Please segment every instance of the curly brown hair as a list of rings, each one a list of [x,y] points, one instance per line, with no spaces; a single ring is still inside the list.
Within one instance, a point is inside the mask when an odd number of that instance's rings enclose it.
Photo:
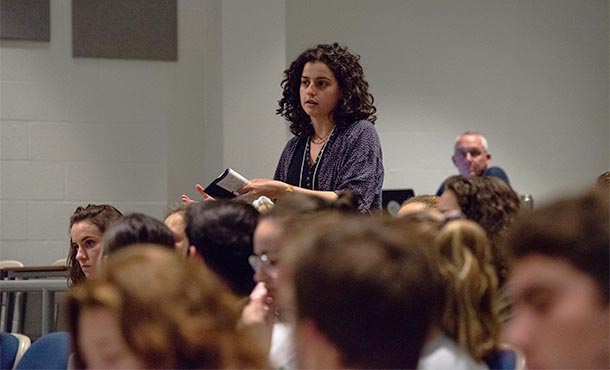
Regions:
[[[320,44],[303,52],[291,63],[289,68],[284,71],[284,78],[281,84],[283,91],[283,96],[279,101],[279,107],[276,112],[290,122],[290,130],[295,136],[304,137],[313,134],[313,129],[310,123],[310,118],[302,108],[300,100],[300,87],[303,70],[306,63],[319,61],[324,63],[330,68],[338,82],[341,94],[338,102],[332,114],[332,118],[335,126],[339,130],[355,122],[366,119],[373,123],[376,121],[376,109],[373,96],[368,92],[369,84],[365,79],[363,69],[359,62],[361,56],[350,53],[347,48],[336,43],[331,44]]]
[[[471,177],[455,176],[447,180],[445,189],[455,192],[461,210],[467,219],[477,222],[486,232],[491,243],[494,261],[498,274],[499,281],[503,284],[506,272],[505,254],[498,246],[507,229],[515,220],[518,215],[520,207],[519,197],[511,187],[501,179],[491,176],[475,176]]]
[[[247,332],[236,329],[240,313],[235,310],[237,299],[216,276],[197,259],[185,259],[173,251],[158,245],[141,244],[134,248],[125,248],[110,256],[104,269],[98,275],[71,289],[66,303],[69,330],[71,334],[75,368],[84,369],[90,366],[81,346],[81,332],[89,329],[81,325],[80,318],[84,311],[94,309],[108,309],[117,317],[121,335],[129,348],[149,369],[229,369],[246,368],[250,369],[265,368],[264,356]]]

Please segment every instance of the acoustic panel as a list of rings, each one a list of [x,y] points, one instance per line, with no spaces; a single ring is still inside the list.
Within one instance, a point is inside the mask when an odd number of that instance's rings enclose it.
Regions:
[[[177,61],[177,5],[176,0],[72,0],[73,57],[166,60]]]
[[[49,0],[0,0],[0,38],[7,40],[50,41],[50,7]]]

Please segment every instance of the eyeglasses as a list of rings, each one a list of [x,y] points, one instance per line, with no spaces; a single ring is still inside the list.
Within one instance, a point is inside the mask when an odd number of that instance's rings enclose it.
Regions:
[[[259,272],[262,268],[268,273],[276,273],[276,268],[271,262],[269,258],[266,254],[262,254],[261,256],[251,255],[248,257],[248,261],[251,266],[255,272]]]

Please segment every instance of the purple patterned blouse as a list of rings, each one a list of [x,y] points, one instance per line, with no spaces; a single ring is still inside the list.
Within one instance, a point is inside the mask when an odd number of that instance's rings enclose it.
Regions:
[[[377,211],[381,210],[382,203],[381,199],[384,171],[380,141],[373,124],[363,119],[333,134],[334,138],[328,142],[327,146],[324,150],[323,158],[319,165],[316,190],[327,191],[339,191],[348,189],[352,191],[358,202],[358,207],[361,212]],[[287,182],[288,171],[297,151],[298,143],[309,139],[294,137],[286,145],[279,160],[274,177],[275,180]],[[298,157],[302,158],[301,152]]]

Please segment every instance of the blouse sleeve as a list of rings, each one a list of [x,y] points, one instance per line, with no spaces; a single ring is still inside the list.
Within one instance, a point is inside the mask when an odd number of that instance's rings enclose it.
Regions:
[[[358,209],[363,212],[381,210],[381,194],[384,177],[384,170],[383,166],[381,145],[376,131],[371,123],[367,122],[368,124],[361,130],[349,133],[343,148],[342,158],[335,182],[335,190],[341,191],[347,189],[352,191],[358,202]]]
[[[286,182],[287,178],[288,171],[292,157],[293,157],[296,146],[298,142],[298,138],[292,137],[286,144],[280,156],[276,169],[274,176],[274,180]]]

